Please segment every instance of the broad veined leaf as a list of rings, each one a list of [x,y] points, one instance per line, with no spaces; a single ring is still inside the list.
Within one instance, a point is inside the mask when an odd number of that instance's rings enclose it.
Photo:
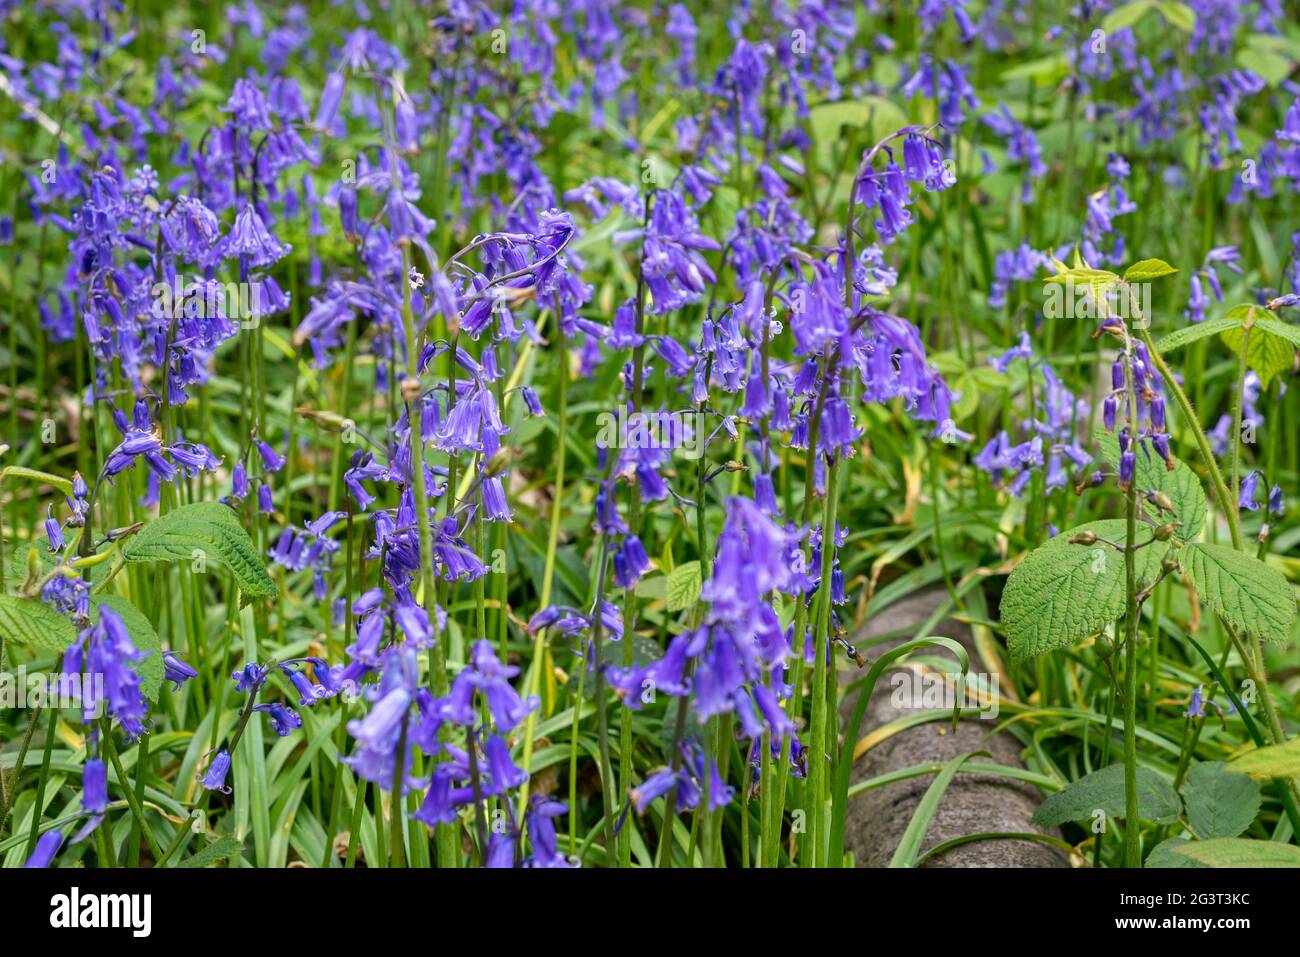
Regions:
[[[256,548],[231,509],[219,503],[207,502],[182,506],[149,523],[123,546],[122,553],[129,562],[183,561],[192,562],[219,562],[229,568],[236,580],[244,600],[275,595],[276,589]]]
[[[121,618],[135,647],[148,655],[133,666],[141,678],[141,690],[150,701],[157,700],[164,674],[161,641],[154,627],[145,614],[126,598],[114,595],[97,595],[90,598],[92,622],[98,622],[100,605],[107,606]]]
[[[1259,747],[1239,755],[1229,763],[1229,768],[1259,778],[1287,778],[1300,776],[1300,736],[1280,744]]]
[[[1124,817],[1125,811],[1124,768],[1122,764],[1113,764],[1078,779],[1061,791],[1047,798],[1034,814],[1033,823],[1042,826],[1055,826],[1069,822],[1089,820],[1100,810],[1108,817]],[[1169,781],[1151,769],[1139,767],[1137,771],[1138,808],[1141,819],[1163,824],[1174,823],[1182,811],[1181,801]]]
[[[1177,836],[1164,840],[1156,846],[1147,857],[1143,865],[1146,868],[1203,868],[1208,866],[1176,852],[1178,849],[1190,843],[1190,839],[1185,836]]]
[[[702,586],[701,569],[699,561],[690,561],[677,566],[666,576],[666,587],[667,607],[669,611],[680,611],[691,607],[698,601]]]
[[[1194,764],[1189,770],[1184,789],[1184,798],[1189,823],[1197,836],[1203,839],[1235,837],[1245,831],[1258,813],[1261,801],[1260,788],[1257,782],[1246,774],[1238,773],[1227,763],[1214,761]]]
[[[1225,315],[1180,328],[1156,341],[1156,348],[1161,355],[1165,355],[1197,340],[1241,326],[1240,318]]]
[[[1254,840],[1238,838],[1218,838],[1204,841],[1190,841],[1174,849],[1174,853],[1183,855],[1203,864],[1218,868],[1275,867],[1300,868],[1300,847],[1273,841]]]
[[[1275,318],[1267,317],[1260,317],[1255,320],[1255,328],[1263,329],[1276,336],[1289,341],[1295,348],[1300,348],[1300,326],[1295,326]]]
[[[77,639],[77,629],[67,617],[38,600],[9,596],[0,596],[0,635],[8,641],[61,653]]]
[[[1201,482],[1189,466],[1175,458],[1175,468],[1171,471],[1162,459],[1145,443],[1141,443],[1135,455],[1135,482],[1140,491],[1156,491],[1164,493],[1174,503],[1174,518],[1181,523],[1177,536],[1185,540],[1194,539],[1203,528],[1208,511],[1208,503]],[[1096,434],[1096,440],[1104,458],[1113,468],[1118,469],[1120,452],[1117,435],[1100,429]]]
[[[1127,527],[1123,520],[1112,519],[1088,523],[1065,531],[1029,554],[1010,574],[1001,598],[1001,616],[1012,658],[1018,660],[1071,646],[1099,632],[1123,614],[1125,607],[1125,566],[1123,553],[1100,539],[1123,545]],[[1135,552],[1138,575],[1155,579],[1164,553],[1151,546]],[[1095,544],[1085,546],[1070,541],[1081,532],[1091,532],[1099,538]]]
[[[1124,272],[1124,282],[1138,282],[1149,281],[1176,273],[1177,269],[1162,260],[1156,259],[1146,259],[1132,264]]]
[[[1222,333],[1221,339],[1234,353],[1240,355],[1244,344],[1247,366],[1256,372],[1263,387],[1267,388],[1274,376],[1290,368],[1294,360],[1295,346],[1287,339],[1273,333],[1267,327],[1256,322],[1247,327],[1230,328]]]
[[[1221,545],[1193,543],[1183,549],[1180,561],[1183,570],[1204,602],[1235,629],[1277,641],[1287,641],[1295,615],[1295,597],[1283,574],[1257,558]]]

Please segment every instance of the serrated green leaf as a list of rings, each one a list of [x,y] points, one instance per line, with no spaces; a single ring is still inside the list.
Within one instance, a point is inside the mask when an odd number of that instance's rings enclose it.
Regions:
[[[1239,318],[1229,316],[1222,316],[1180,328],[1156,341],[1156,349],[1162,356],[1198,340],[1241,325]]]
[[[1230,769],[1259,778],[1287,778],[1300,776],[1300,736],[1280,744],[1259,747],[1241,754],[1229,763]]]
[[[1018,660],[1071,646],[1100,631],[1123,614],[1125,607],[1124,556],[1120,551],[1099,541],[1091,546],[1074,544],[1069,540],[1083,531],[1095,532],[1098,538],[1121,544],[1125,541],[1126,522],[1113,519],[1088,523],[1065,531],[1029,554],[1010,574],[1001,598],[1001,616],[1012,658]],[[1156,577],[1163,554],[1152,546],[1135,552],[1138,576]]]
[[[666,585],[667,607],[669,611],[679,611],[692,607],[699,599],[702,587],[702,575],[699,561],[690,561],[676,567],[666,576]]]
[[[1276,641],[1287,641],[1295,616],[1295,598],[1284,576],[1278,571],[1257,558],[1225,546],[1193,542],[1183,549],[1180,565],[1202,600],[1235,629]]]
[[[156,702],[164,675],[161,641],[154,627],[145,614],[126,598],[114,595],[98,595],[91,598],[91,621],[98,622],[100,605],[106,605],[121,618],[136,649],[148,653],[146,657],[137,662],[133,666],[141,678],[141,690],[151,702]]]
[[[1259,375],[1262,386],[1266,389],[1274,376],[1290,368],[1294,360],[1295,346],[1287,339],[1272,332],[1258,319],[1251,324],[1248,337],[1246,328],[1242,327],[1226,329],[1221,336],[1223,341],[1235,354],[1240,355],[1244,343],[1246,351],[1246,364]]]
[[[77,638],[77,629],[68,618],[40,601],[12,596],[0,596],[0,635],[9,641],[57,652],[63,652]]]
[[[1123,277],[1126,282],[1150,281],[1178,272],[1176,268],[1159,259],[1145,259],[1132,264],[1125,271]]]
[[[1273,841],[1254,840],[1238,838],[1218,838],[1204,841],[1188,841],[1184,846],[1174,849],[1174,853],[1182,855],[1209,866],[1220,868],[1244,868],[1277,867],[1300,868],[1300,847]]]
[[[1175,458],[1175,467],[1172,471],[1146,444],[1141,444],[1135,456],[1135,483],[1140,491],[1158,491],[1163,493],[1174,503],[1174,518],[1182,523],[1177,535],[1184,540],[1194,539],[1204,526],[1208,510],[1208,502],[1199,478],[1186,464]],[[1117,435],[1099,429],[1094,438],[1104,458],[1113,468],[1118,469],[1120,452]]]
[[[1296,326],[1271,317],[1270,316],[1256,318],[1254,327],[1266,330],[1272,334],[1289,341],[1295,348],[1300,348],[1300,326]]]
[[[1197,836],[1202,839],[1235,837],[1245,831],[1259,811],[1261,801],[1260,786],[1246,774],[1237,773],[1224,762],[1198,762],[1189,769],[1184,790],[1184,799],[1189,823]]]
[[[219,503],[207,502],[180,507],[149,523],[123,546],[122,553],[128,562],[189,561],[201,556],[207,561],[219,561],[231,570],[245,600],[275,595],[276,589],[256,548],[231,509]]]
[[[1143,864],[1144,868],[1203,868],[1208,866],[1176,852],[1178,849],[1190,843],[1190,839],[1185,836],[1176,836],[1161,842],[1152,850]]]
[[[1124,817],[1125,811],[1124,768],[1122,764],[1113,764],[1078,779],[1063,790],[1047,798],[1034,814],[1033,823],[1042,826],[1053,826],[1092,818],[1098,809],[1110,817]],[[1137,773],[1138,806],[1141,819],[1163,824],[1174,823],[1181,813],[1182,805],[1178,795],[1166,779],[1151,769],[1139,767]]]
[[[174,865],[179,868],[204,868],[236,856],[242,852],[243,844],[233,836],[227,835],[221,837],[190,857]]]

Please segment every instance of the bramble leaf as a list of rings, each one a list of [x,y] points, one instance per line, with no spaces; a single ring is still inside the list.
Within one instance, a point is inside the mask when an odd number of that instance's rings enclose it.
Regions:
[[[1277,641],[1287,641],[1295,615],[1295,596],[1282,573],[1252,556],[1221,545],[1194,543],[1183,548],[1181,566],[1202,600],[1230,625],[1237,630]]]
[[[1194,539],[1204,526],[1209,507],[1201,482],[1189,466],[1175,458],[1175,469],[1169,470],[1165,462],[1145,444],[1141,444],[1135,455],[1135,481],[1139,490],[1163,492],[1174,504],[1174,517],[1182,523],[1177,533],[1179,538],[1186,540]],[[1119,444],[1115,434],[1099,430],[1095,436],[1104,459],[1117,469],[1119,462]]]
[[[0,636],[9,641],[62,653],[77,637],[77,629],[68,618],[40,601],[12,596],[0,596]]]
[[[1125,521],[1113,519],[1087,523],[1062,533],[1029,554],[1010,574],[1001,598],[1001,614],[1012,659],[1023,659],[1070,646],[1098,633],[1123,614],[1125,606],[1124,554],[1099,539],[1122,544],[1126,533]],[[1136,551],[1137,573],[1155,579],[1163,553],[1152,546]],[[1069,540],[1084,530],[1096,534],[1099,540],[1093,545],[1074,544]]]
[[[702,575],[699,561],[690,561],[675,567],[666,577],[666,587],[667,607],[669,611],[679,611],[692,607],[699,599],[702,587]]]
[[[1300,847],[1274,841],[1254,840],[1238,838],[1219,838],[1205,841],[1188,841],[1173,852],[1209,866],[1223,868],[1300,867]]]
[[[140,651],[148,655],[133,665],[141,680],[141,690],[152,703],[157,701],[164,673],[161,640],[154,627],[145,614],[126,598],[114,595],[98,595],[91,598],[91,622],[98,622],[100,605],[106,605],[121,618],[134,645]]]
[[[1259,784],[1245,774],[1238,773],[1223,761],[1198,762],[1189,769],[1184,790],[1184,796],[1189,824],[1200,839],[1235,837],[1245,831],[1259,811],[1261,800]]]
[[[122,547],[122,553],[128,562],[216,560],[227,566],[234,575],[244,600],[275,595],[276,589],[256,548],[230,508],[216,501],[182,506],[149,523]]]
[[[1182,327],[1163,337],[1155,343],[1157,351],[1163,356],[1171,352],[1200,339],[1241,326],[1240,318],[1229,316],[1221,316],[1198,323]]]
[[[1125,808],[1124,765],[1113,764],[1078,779],[1061,791],[1047,798],[1034,814],[1033,823],[1040,826],[1052,826],[1090,819],[1099,809],[1109,817],[1124,817]],[[1141,819],[1167,824],[1177,820],[1182,810],[1182,804],[1177,793],[1166,779],[1150,768],[1138,767],[1137,772],[1138,807]]]
[[[1300,776],[1300,736],[1280,744],[1258,747],[1239,755],[1228,764],[1231,769],[1259,778],[1287,778]]]

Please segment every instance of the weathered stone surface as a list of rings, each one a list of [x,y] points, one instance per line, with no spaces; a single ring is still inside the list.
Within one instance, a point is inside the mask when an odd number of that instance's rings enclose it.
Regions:
[[[1032,826],[1031,818],[1042,798],[1035,787],[1006,778],[962,772],[950,784],[922,844],[925,849],[959,836],[987,832],[1023,832],[1060,833]],[[970,750],[988,750],[993,763],[1021,766],[1019,741],[1006,732],[984,740],[994,722],[967,718],[953,733],[950,721],[932,722],[900,732],[871,749],[856,762],[852,778],[855,783],[887,772],[922,763],[945,761]],[[846,821],[846,849],[854,854],[859,867],[887,866],[933,775],[906,780],[861,794],[850,800]],[[958,846],[925,862],[926,867],[1067,867],[1069,862],[1059,850],[1043,843],[1021,840],[986,840]],[[862,647],[874,636],[904,630],[910,635],[946,598],[946,589],[936,587],[910,596],[872,617],[854,640]],[[902,716],[891,700],[895,691],[887,672],[877,685],[861,727],[861,735]],[[965,625],[945,619],[931,633],[960,641],[971,652],[972,670],[980,668],[969,629]],[[906,639],[901,638],[862,649],[870,659]],[[846,721],[855,700],[850,695],[840,707]]]

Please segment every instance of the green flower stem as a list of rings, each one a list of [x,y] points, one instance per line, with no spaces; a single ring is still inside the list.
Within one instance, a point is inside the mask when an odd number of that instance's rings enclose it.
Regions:
[[[558,363],[557,382],[557,441],[556,466],[547,543],[540,598],[540,609],[549,606],[553,586],[565,486],[565,463],[567,448],[568,407],[567,400],[569,369],[567,341],[558,316],[558,296],[553,338]],[[526,697],[539,694],[546,651],[547,629],[539,629],[535,637],[531,662],[526,681]],[[537,712],[535,708],[526,718],[522,744],[522,766],[525,771],[531,770]],[[582,700],[581,685],[586,670],[584,661],[580,674],[580,690],[575,702],[572,730],[571,769],[576,768],[577,741]],[[521,784],[517,816],[522,819],[527,807],[531,781],[530,777]],[[570,804],[571,845],[576,838],[576,804]]]
[[[408,403],[411,441],[411,457],[421,561],[420,583],[423,600],[431,603],[435,592],[432,545],[428,516],[429,502],[424,472],[424,455],[421,404],[417,398]],[[407,359],[407,377],[418,379],[419,351],[410,297],[410,285],[403,282],[403,321]],[[434,830],[439,867],[452,867],[459,863],[459,855],[452,826],[439,824]],[[440,697],[447,693],[447,683],[445,651],[442,641],[435,641],[429,651],[430,679],[434,695]],[[409,272],[410,248],[403,245],[403,276]],[[449,480],[448,495],[455,484]],[[445,317],[450,324],[457,317]],[[451,352],[453,363],[455,348]]]
[[[1231,478],[1231,499],[1225,503],[1225,510],[1229,510],[1240,519],[1240,468],[1242,437],[1242,423],[1244,400],[1244,386],[1247,368],[1247,352],[1251,326],[1246,324],[1243,328],[1243,337],[1238,356],[1237,371],[1232,405],[1233,425],[1232,439],[1230,444],[1231,452],[1230,474]],[[1234,544],[1240,550],[1243,546],[1239,543]]]
[[[1243,546],[1235,500],[1228,489],[1199,419],[1189,399],[1167,364],[1158,351],[1144,323],[1139,333],[1164,383],[1170,390],[1194,438],[1228,522],[1234,548],[1241,550]]]
[[[1124,553],[1126,606],[1125,621],[1126,630],[1124,684],[1124,774],[1125,796],[1124,860],[1126,868],[1141,867],[1140,827],[1137,782],[1136,720],[1138,615],[1135,548],[1137,507],[1137,489],[1135,476],[1125,491],[1126,540]],[[1133,373],[1133,346],[1131,337],[1125,335],[1125,348],[1127,359],[1125,370],[1128,401],[1128,422],[1132,451],[1136,454],[1137,432],[1137,412]]]
[[[595,658],[595,693],[598,725],[601,786],[604,819],[603,824],[606,839],[605,850],[607,865],[616,862],[616,848],[614,830],[612,791],[614,781],[610,758],[606,691],[603,671],[604,653],[601,644],[603,636],[603,623],[601,615],[607,567],[607,541],[603,535],[600,540],[596,591],[593,609],[592,645]],[[625,635],[625,640],[631,639]]]
[[[826,711],[829,623],[830,618],[832,567],[837,509],[839,461],[837,457],[831,457],[827,465],[827,484],[822,523],[821,568],[813,633],[815,656],[812,677],[812,698],[809,777],[805,801],[808,813],[808,830],[801,857],[819,867],[825,867],[827,846],[823,829],[826,805],[826,751],[823,745],[826,737],[827,719]]]
[[[641,414],[644,404],[645,385],[644,378],[644,353],[645,347],[644,324],[646,289],[644,266],[645,250],[642,243],[637,270],[635,329],[640,340],[633,350],[632,364],[631,415],[635,418]],[[620,710],[620,756],[619,777],[620,795],[624,801],[632,788],[632,733],[633,715],[630,707],[625,702]],[[623,666],[628,669],[634,664],[632,636],[636,621],[636,594],[635,585],[625,588],[623,614]],[[638,535],[640,531],[642,497],[639,483],[633,482],[629,490],[628,525],[631,534]],[[628,867],[631,860],[631,837],[633,826],[623,827],[618,839],[617,857],[619,867]],[[653,189],[644,198],[643,236],[653,207],[654,194]]]
[[[48,714],[46,734],[43,744],[42,764],[37,784],[35,799],[32,812],[32,820],[26,850],[26,856],[30,857],[34,851],[40,834],[40,823],[44,802],[44,795],[50,767],[52,748],[55,736],[59,711],[55,708],[48,708]]]
[[[123,792],[137,827],[143,835],[155,861],[162,860],[162,851],[145,820],[142,805],[123,769],[112,734],[109,719],[101,719],[101,742],[104,750],[110,760],[117,778],[119,787]]]

